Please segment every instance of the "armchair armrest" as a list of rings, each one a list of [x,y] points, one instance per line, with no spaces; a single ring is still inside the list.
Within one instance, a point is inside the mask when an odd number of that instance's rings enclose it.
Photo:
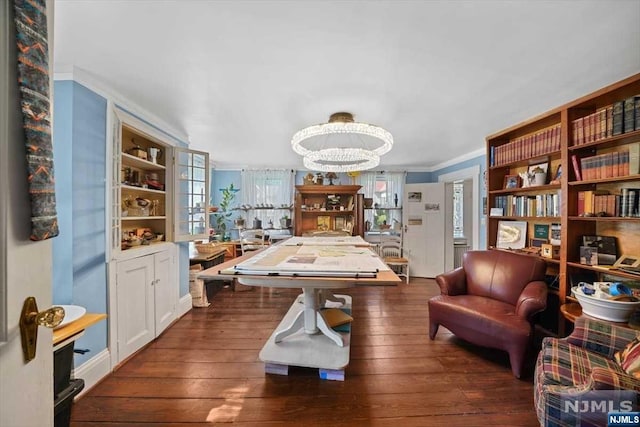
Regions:
[[[524,318],[530,321],[532,316],[546,308],[547,302],[547,295],[548,291],[546,283],[542,281],[534,281],[526,285],[518,299],[516,307],[516,314],[520,317]]]
[[[598,367],[593,367],[591,373],[593,389],[600,390],[633,390],[640,393],[640,381],[634,377],[625,373],[615,371],[610,369]]]
[[[582,316],[576,319],[573,332],[566,338],[567,342],[585,349],[602,355],[610,359],[613,358],[614,353],[622,349],[638,335],[638,331],[620,326],[615,325],[610,322],[593,319]]]
[[[462,267],[458,267],[458,268],[436,276],[436,281],[440,288],[442,295],[448,295],[452,296],[457,295],[466,294],[466,276]]]

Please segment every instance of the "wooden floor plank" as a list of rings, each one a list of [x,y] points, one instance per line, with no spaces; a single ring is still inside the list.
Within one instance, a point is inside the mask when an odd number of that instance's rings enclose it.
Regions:
[[[235,426],[409,426],[538,426],[533,407],[533,388],[530,376],[522,380],[513,378],[506,353],[474,346],[459,339],[442,327],[433,342],[428,337],[428,299],[440,292],[432,279],[412,279],[410,285],[357,287],[340,292],[353,296],[353,317],[350,365],[345,369],[345,381],[320,380],[317,369],[291,368],[288,376],[266,375],[258,353],[301,290],[254,288],[235,292],[230,288],[221,288],[211,296],[211,307],[191,310],[154,341],[73,404],[71,427],[99,426],[106,427],[138,426],[177,427],[209,426],[213,423],[231,423]]]

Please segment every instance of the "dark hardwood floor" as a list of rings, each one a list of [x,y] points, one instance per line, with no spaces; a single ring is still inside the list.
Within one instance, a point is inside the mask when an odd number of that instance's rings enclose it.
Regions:
[[[157,339],[74,403],[71,426],[190,426],[234,423],[239,426],[301,426],[308,425],[343,426],[538,426],[534,411],[531,373],[521,381],[512,376],[506,353],[475,347],[456,338],[441,327],[436,340],[429,341],[427,299],[439,292],[433,280],[415,279],[408,285],[352,288],[344,292],[353,296],[353,313],[351,357],[344,382],[321,380],[314,369],[292,368],[288,376],[266,375],[257,354],[301,290],[257,288],[235,292],[228,288],[219,289],[212,297],[210,308],[194,308]]]

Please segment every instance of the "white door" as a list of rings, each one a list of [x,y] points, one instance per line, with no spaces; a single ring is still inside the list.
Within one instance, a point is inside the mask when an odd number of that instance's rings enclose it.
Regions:
[[[37,426],[48,427],[53,425],[53,351],[51,330],[39,326],[36,357],[28,363],[24,361],[19,328],[19,319],[25,297],[34,296],[40,311],[49,308],[52,302],[51,267],[51,241],[33,242],[29,241],[30,225],[30,209],[26,183],[25,154],[17,87],[6,82],[17,82],[16,69],[16,48],[13,19],[13,2],[3,0],[0,4],[0,72],[3,82],[0,86],[0,165],[0,426],[7,427]],[[49,19],[49,30],[53,33],[53,22]],[[53,10],[53,2],[47,2],[47,8]]]
[[[155,336],[157,336],[168,327],[175,317],[177,295],[175,283],[171,276],[173,259],[171,251],[168,250],[154,254],[154,267],[155,279],[153,283],[155,304]]]
[[[444,183],[430,183],[428,184],[406,184],[403,204],[404,244],[404,251],[410,262],[411,276],[431,278],[446,271],[447,245],[453,247],[452,238],[446,238],[453,235],[451,221],[446,221],[451,215],[446,213],[447,208]]]
[[[118,336],[117,341],[118,361],[120,362],[155,338],[154,291],[153,281],[155,280],[154,269],[154,255],[148,255],[119,262],[117,266],[117,308]]]

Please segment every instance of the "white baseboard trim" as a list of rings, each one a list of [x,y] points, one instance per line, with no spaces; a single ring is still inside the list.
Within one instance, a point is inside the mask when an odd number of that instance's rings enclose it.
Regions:
[[[95,385],[106,376],[111,373],[110,354],[109,350],[105,349],[94,357],[73,370],[72,377],[75,378],[82,378],[85,382],[85,388],[79,393],[78,397],[81,396]]]
[[[177,314],[176,318],[180,318],[181,317],[192,309],[192,298],[190,294],[189,293],[179,299],[177,310]]]

